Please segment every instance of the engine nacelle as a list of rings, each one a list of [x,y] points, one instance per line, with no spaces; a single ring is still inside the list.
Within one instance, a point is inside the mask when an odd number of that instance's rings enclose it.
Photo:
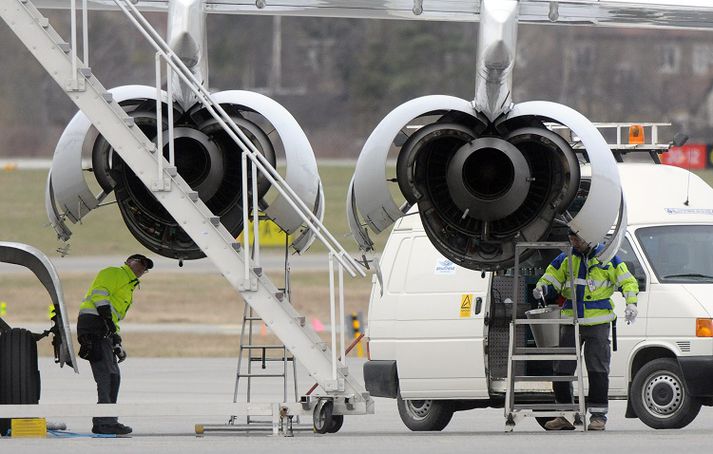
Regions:
[[[350,192],[350,225],[363,250],[372,247],[367,232],[360,227],[359,214],[363,215],[367,225],[378,232],[387,226],[383,213],[394,219],[416,203],[426,234],[441,254],[463,267],[482,270],[508,269],[514,262],[516,242],[546,241],[558,220],[562,226],[568,225],[590,243],[602,242],[620,214],[622,200],[614,158],[596,128],[585,118],[573,110],[554,103],[525,103],[511,110],[510,114],[491,123],[472,109],[468,112],[463,101],[448,97],[424,97],[406,103],[389,114],[373,132],[360,156]],[[376,166],[384,164],[389,150],[393,146],[398,148],[396,175],[399,188],[407,203],[396,211],[390,194],[374,193]],[[564,125],[580,137],[592,163],[593,176],[587,191],[582,190],[578,158],[568,142],[548,127],[553,123]],[[525,260],[532,251],[526,251],[520,258]],[[620,242],[622,235],[615,235],[616,243]],[[581,197],[573,204],[579,190]],[[361,203],[367,196],[371,201]]]
[[[123,219],[133,236],[152,252],[172,258],[191,259],[203,257],[202,251],[185,232],[85,117],[80,111],[69,124],[59,141],[48,182],[47,201],[48,214],[60,237],[66,240],[72,234],[63,222],[64,217],[76,223],[113,191]],[[184,112],[174,103],[174,145],[176,170],[234,237],[243,232],[242,151],[209,113],[199,104]],[[284,152],[286,163],[286,179],[301,199],[321,218],[324,210],[323,197],[314,154],[302,130],[292,116],[279,104],[263,95],[242,91],[225,91],[213,95],[255,147],[275,167],[277,160],[277,150]],[[130,86],[111,90],[115,98],[147,137],[155,142],[157,136],[156,93],[154,87]],[[288,233],[299,232],[293,246],[299,253],[309,247],[315,235],[302,225],[302,220],[280,196],[271,201],[264,199],[272,184],[262,174],[257,181],[258,208]],[[94,175],[103,192],[98,196],[92,195],[81,173],[81,155],[91,156]],[[167,102],[162,102],[163,142],[160,147],[168,159]],[[248,168],[248,201],[252,204],[252,171]]]

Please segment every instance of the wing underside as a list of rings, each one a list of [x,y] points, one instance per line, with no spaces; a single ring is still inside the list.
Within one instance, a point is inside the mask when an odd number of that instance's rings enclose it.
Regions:
[[[617,27],[713,29],[713,3],[708,0],[581,0],[560,1],[538,0],[520,0],[519,22],[524,23]],[[216,14],[242,14],[387,19],[471,22],[479,20],[480,0],[205,0],[205,12]],[[143,11],[167,11],[168,0],[140,0],[137,6]],[[117,10],[114,0],[88,0],[89,8],[95,10]],[[41,8],[69,8],[69,0],[39,0],[35,3]]]

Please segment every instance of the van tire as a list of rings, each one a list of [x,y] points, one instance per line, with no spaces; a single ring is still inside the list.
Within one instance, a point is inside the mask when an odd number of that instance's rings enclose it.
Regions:
[[[644,424],[656,429],[672,429],[683,428],[695,419],[701,409],[701,402],[689,394],[686,388],[681,369],[676,360],[671,358],[659,358],[646,363],[636,374],[631,384],[630,401],[638,417]]]
[[[451,402],[446,400],[403,400],[401,396],[397,396],[397,405],[400,417],[405,425],[412,431],[441,431],[446,427],[452,418],[454,411]]]
[[[0,334],[0,404],[38,404],[40,396],[40,373],[38,367],[37,344],[31,332],[21,328],[14,328]],[[5,435],[10,427],[10,419],[0,419],[0,435]]]

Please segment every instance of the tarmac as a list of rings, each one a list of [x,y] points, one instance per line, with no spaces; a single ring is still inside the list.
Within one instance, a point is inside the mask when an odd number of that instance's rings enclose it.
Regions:
[[[710,452],[713,429],[713,407],[704,407],[695,421],[686,428],[678,430],[653,430],[637,420],[624,418],[625,402],[610,402],[610,417],[606,432],[545,432],[534,420],[525,419],[510,433],[504,433],[503,409],[479,409],[456,413],[444,432],[410,432],[399,419],[395,400],[376,398],[376,414],[345,417],[343,428],[336,434],[321,435],[298,430],[293,438],[256,433],[209,433],[203,437],[195,437],[194,424],[225,424],[229,416],[203,417],[177,416],[168,418],[134,417],[122,418],[122,422],[133,427],[134,431],[130,438],[90,438],[91,418],[66,418],[67,430],[83,436],[68,438],[25,439],[0,438],[0,453],[69,453],[86,452],[197,453],[347,453],[481,453],[504,452],[591,453],[623,452],[632,453],[678,452],[693,453]],[[122,384],[119,403],[214,402],[232,402],[237,360],[226,358],[130,358],[122,365]],[[66,367],[61,369],[48,358],[41,358],[42,403],[92,403],[97,398],[88,363],[81,360],[79,376]],[[265,379],[254,385],[253,401],[273,402],[281,399],[282,381]],[[299,393],[303,393],[313,384],[303,369],[298,368]],[[351,372],[361,378],[362,360],[354,359],[349,362]]]

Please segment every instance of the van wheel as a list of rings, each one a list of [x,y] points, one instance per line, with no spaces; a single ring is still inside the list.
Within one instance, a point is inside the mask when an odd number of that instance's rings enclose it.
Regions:
[[[40,373],[38,369],[37,350],[37,344],[33,337],[32,333],[24,329],[14,328],[9,331],[3,332],[0,336],[0,404],[38,404],[40,396]],[[10,427],[10,419],[0,419],[0,435],[6,435]]]
[[[667,358],[659,358],[644,365],[636,374],[632,382],[630,399],[636,413],[640,420],[650,427],[660,429],[683,428],[695,419],[701,409],[701,402],[688,394],[680,367],[675,359]]]
[[[441,431],[448,425],[454,413],[452,405],[449,401],[441,400],[405,400],[397,395],[397,404],[400,417],[406,426],[413,431]]]

